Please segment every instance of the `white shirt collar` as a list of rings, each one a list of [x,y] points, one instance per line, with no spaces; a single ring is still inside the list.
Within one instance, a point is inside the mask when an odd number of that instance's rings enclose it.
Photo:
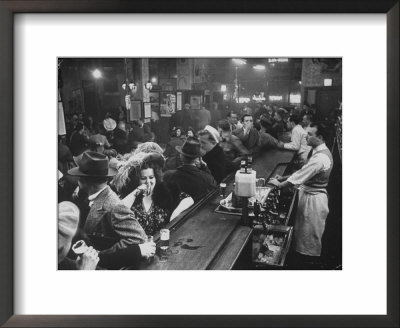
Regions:
[[[315,148],[313,150],[314,155],[315,153],[323,150],[328,149],[325,143],[323,143],[321,144]]]
[[[107,188],[107,184],[106,186],[94,194],[93,194],[88,197],[89,203],[89,207],[91,207],[93,205],[94,201],[102,191],[103,191]]]

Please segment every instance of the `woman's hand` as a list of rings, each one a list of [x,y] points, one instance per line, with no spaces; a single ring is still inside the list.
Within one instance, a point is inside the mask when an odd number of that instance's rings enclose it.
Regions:
[[[138,245],[140,249],[142,257],[148,258],[154,256],[156,251],[156,244],[153,242],[146,242]]]
[[[99,262],[98,252],[92,247],[89,247],[87,251],[78,257],[76,264],[77,264],[77,269],[80,270],[95,270],[98,262]]]
[[[148,189],[147,185],[143,184],[139,186],[122,200],[122,202],[126,207],[131,208],[136,198],[141,194],[146,194]]]
[[[147,185],[145,184],[143,184],[139,186],[135,189],[134,194],[134,196],[137,197],[141,194],[145,194],[145,195],[147,194],[149,189]]]

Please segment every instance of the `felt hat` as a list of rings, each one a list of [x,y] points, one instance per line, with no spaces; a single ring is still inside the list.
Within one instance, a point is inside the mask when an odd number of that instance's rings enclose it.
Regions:
[[[116,121],[111,118],[107,118],[103,120],[103,125],[106,131],[113,131],[116,127],[117,126]]]
[[[200,149],[200,144],[198,140],[194,138],[189,137],[182,146],[176,146],[175,148],[177,151],[185,156],[192,158],[200,157],[201,156]]]
[[[115,175],[117,171],[113,168],[109,168],[109,160],[106,155],[91,151],[87,151],[83,153],[81,158],[77,160],[78,167],[73,168],[68,171],[68,174],[75,176],[81,176],[104,177],[110,177]]]

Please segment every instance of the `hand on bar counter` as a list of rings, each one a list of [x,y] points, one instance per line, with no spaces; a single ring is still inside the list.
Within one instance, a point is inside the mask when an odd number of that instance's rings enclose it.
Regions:
[[[280,183],[278,179],[274,178],[273,178],[269,180],[268,183],[273,185],[279,188],[280,187]]]

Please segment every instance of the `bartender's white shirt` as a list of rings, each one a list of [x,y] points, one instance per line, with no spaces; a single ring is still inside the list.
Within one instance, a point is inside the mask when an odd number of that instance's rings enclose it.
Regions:
[[[328,149],[325,143],[324,143],[313,149],[313,154],[307,163],[300,169],[291,175],[291,176],[286,180],[295,185],[300,185],[304,183],[320,172],[329,170],[332,164],[330,158],[325,154],[320,152],[323,150]]]
[[[291,134],[291,142],[287,143],[284,144],[284,148],[287,149],[292,150],[296,150],[298,155],[304,161],[305,161],[309,151],[311,150],[311,147],[307,145],[307,134],[306,132],[301,125],[298,124],[292,129]]]

